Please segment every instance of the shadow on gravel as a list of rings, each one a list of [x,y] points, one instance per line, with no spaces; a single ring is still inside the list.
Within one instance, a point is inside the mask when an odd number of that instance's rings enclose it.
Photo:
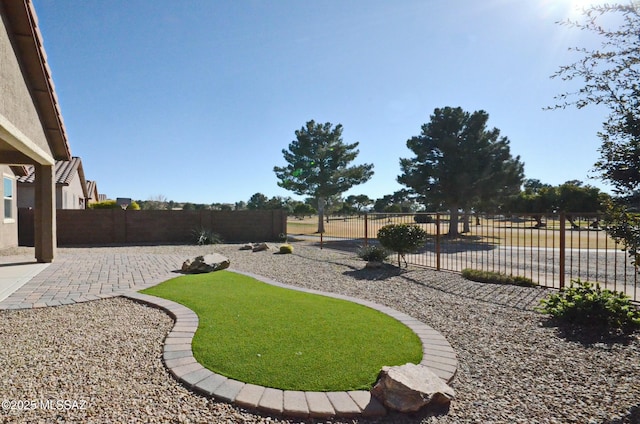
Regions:
[[[566,340],[579,343],[588,348],[598,345],[603,345],[610,346],[618,344],[627,345],[633,341],[637,336],[632,333],[626,333],[621,331],[611,332],[605,328],[592,326],[593,327],[586,327],[574,324],[567,323],[547,316],[542,322],[545,327],[554,327],[558,336]]]
[[[319,424],[324,423],[328,424],[335,423],[368,424],[420,424],[425,422],[431,418],[445,418],[449,413],[450,409],[450,405],[444,406],[433,406],[428,406],[423,410],[413,413],[405,413],[390,411],[384,416],[377,418],[360,418],[344,419],[337,418],[325,420],[313,418],[309,418],[302,420],[297,419],[293,421],[286,421],[304,424]],[[273,415],[261,411],[251,410],[250,412],[263,419],[259,422],[269,422],[273,420]],[[221,405],[228,405],[226,401],[212,399],[212,402]],[[622,422],[618,423],[616,420],[615,424],[622,424]]]
[[[624,415],[624,416],[609,420],[602,421],[602,424],[627,424],[640,423],[640,404],[630,408],[627,414]]]
[[[454,254],[466,252],[483,252],[495,250],[500,245],[496,242],[487,241],[480,237],[474,236],[463,235],[455,237],[449,237],[445,235],[441,237],[439,249],[442,254]],[[417,254],[423,254],[428,253],[435,254],[436,248],[435,240],[432,236],[427,242],[426,245],[415,252]]]
[[[369,269],[365,268],[359,269],[349,266],[352,270],[343,272],[343,275],[351,277],[357,280],[369,280],[374,281],[383,280],[394,277],[400,276],[408,271],[389,264],[384,264],[381,268],[375,269]]]
[[[322,242],[322,248],[336,250],[355,254],[360,248],[366,244],[364,239],[355,239],[335,240],[329,239]],[[311,242],[311,245],[315,247],[320,248],[321,244],[319,240]]]
[[[439,406],[441,407],[428,406],[425,410],[414,413],[410,413],[390,412],[384,417],[372,420],[364,419],[360,420],[348,421],[357,424],[374,423],[379,424],[417,424],[426,422],[430,418],[438,418],[447,416],[451,407],[447,406],[445,407]],[[314,424],[317,421],[313,421]]]
[[[428,279],[430,280],[415,278],[411,276],[411,271],[399,275],[405,280],[410,283],[421,286],[430,288],[444,293],[458,297],[519,310],[530,310],[539,305],[539,300],[546,293],[544,289],[537,287],[533,288],[510,285],[472,282],[467,280],[463,280],[458,274],[446,271],[436,271],[434,272],[447,273],[457,275],[459,278]]]
[[[456,238],[442,237],[439,249],[442,254],[455,254],[465,252],[482,252],[494,250],[499,246],[497,243],[483,240],[482,238],[474,236],[461,236]],[[327,249],[331,249],[355,254],[359,249],[368,244],[373,245],[380,244],[375,240],[365,240],[364,238],[350,239],[341,239],[337,240],[329,238],[323,241],[322,248]],[[417,250],[414,254],[435,254],[436,250],[436,244],[432,237],[424,246]],[[321,244],[318,239],[310,242],[311,245],[319,248]]]
[[[378,270],[365,269],[364,261],[360,262],[363,267],[356,267],[342,260],[328,260],[305,255],[298,250],[292,254],[310,261],[325,263],[331,263],[351,269],[341,273],[358,280],[383,280],[395,277],[399,277],[412,284],[437,290],[447,294],[506,307],[518,310],[530,310],[539,305],[539,300],[546,293],[545,289],[470,282],[462,279],[459,274],[448,271],[437,271],[427,268],[419,268],[419,271],[427,271],[432,274],[434,278],[425,278],[419,274],[415,275],[417,269],[413,267],[408,269],[400,269],[394,265],[388,264]],[[344,252],[350,252],[353,256],[345,254],[345,258],[352,259],[356,257],[355,253],[344,248]],[[446,274],[456,276],[456,278],[439,278]],[[310,246],[316,246],[312,242]]]

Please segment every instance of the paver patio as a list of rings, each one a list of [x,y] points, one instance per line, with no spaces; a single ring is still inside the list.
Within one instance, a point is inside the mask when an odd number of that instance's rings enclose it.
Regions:
[[[12,294],[0,302],[0,309],[21,309],[63,305],[117,296],[132,291],[137,291],[157,284],[168,279],[178,276],[177,272],[185,258],[184,255],[172,254],[120,254],[108,253],[108,249],[101,249],[87,254],[85,250],[79,250],[78,253],[59,255],[54,262],[48,265]],[[32,258],[11,256],[12,257],[0,257],[0,264],[17,263],[34,263]],[[9,268],[9,266],[0,268],[0,275]]]
[[[200,365],[192,355],[191,342],[197,328],[198,318],[194,312],[174,302],[138,293],[138,291],[177,276],[182,263],[186,259],[184,254],[113,253],[103,248],[95,250],[79,250],[71,254],[59,255],[55,262],[39,270],[37,274],[24,277],[27,281],[13,293],[0,302],[0,310],[22,309],[58,306],[118,296],[123,296],[161,308],[174,318],[174,327],[165,340],[163,350],[163,360],[170,373],[185,386],[197,392],[230,402],[272,414],[299,417],[331,417],[378,416],[386,413],[385,408],[366,391],[343,392],[294,392],[262,387],[233,380],[209,371]],[[456,356],[448,342],[435,330],[409,316],[384,306],[346,296],[324,293],[330,296],[357,302],[375,308],[396,318],[412,329],[422,339],[424,356],[422,364],[430,366],[434,373],[449,382],[455,374],[457,366]],[[11,264],[22,264],[31,262],[29,258],[0,256],[0,275],[10,269]],[[310,292],[315,291],[285,285],[256,275],[245,273],[268,283],[292,289]]]

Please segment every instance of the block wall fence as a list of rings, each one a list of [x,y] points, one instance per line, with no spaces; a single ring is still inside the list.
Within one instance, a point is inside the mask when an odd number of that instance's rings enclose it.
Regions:
[[[193,241],[193,231],[202,228],[213,231],[221,235],[225,242],[250,242],[275,241],[279,239],[280,234],[286,234],[286,212],[282,210],[236,211],[219,211],[201,210],[197,211],[145,210],[138,211],[117,209],[101,210],[70,210],[58,209],[56,213],[58,246],[84,245],[188,243]],[[21,209],[18,212],[19,245],[32,246],[34,234],[33,209]]]

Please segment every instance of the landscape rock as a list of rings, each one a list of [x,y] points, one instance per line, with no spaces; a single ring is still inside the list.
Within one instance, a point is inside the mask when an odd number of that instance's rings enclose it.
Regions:
[[[198,256],[193,260],[187,259],[183,264],[181,269],[183,273],[205,273],[212,272],[228,268],[230,265],[230,260],[226,257],[216,253]]]
[[[269,247],[266,243],[262,242],[264,243],[258,243],[253,245],[253,247],[252,251],[255,252],[265,251],[269,249]]]
[[[454,390],[445,383],[426,366],[409,363],[401,366],[383,367],[379,375],[378,380],[370,393],[390,409],[402,412],[416,412],[423,408],[431,405],[439,407],[447,407],[455,396]]]
[[[242,246],[239,250],[253,250],[253,244],[246,244]]]

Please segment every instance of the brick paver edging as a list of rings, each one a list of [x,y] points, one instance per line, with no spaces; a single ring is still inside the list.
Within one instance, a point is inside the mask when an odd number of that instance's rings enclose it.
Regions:
[[[157,307],[167,312],[174,320],[174,326],[165,339],[163,351],[163,360],[170,373],[179,381],[187,387],[202,394],[266,413],[303,418],[362,417],[378,417],[386,414],[386,408],[367,391],[331,392],[311,392],[280,390],[237,381],[212,372],[199,364],[193,356],[191,343],[198,326],[198,317],[193,311],[184,306],[172,301],[135,292],[123,295],[131,299]],[[452,347],[441,334],[429,326],[403,313],[375,303],[347,296],[297,287],[288,285],[251,273],[233,270],[233,272],[249,276],[265,283],[284,288],[346,300],[372,308],[391,316],[406,325],[420,338],[423,348],[423,358],[420,364],[428,367],[448,384],[453,378],[457,369],[457,359]]]

